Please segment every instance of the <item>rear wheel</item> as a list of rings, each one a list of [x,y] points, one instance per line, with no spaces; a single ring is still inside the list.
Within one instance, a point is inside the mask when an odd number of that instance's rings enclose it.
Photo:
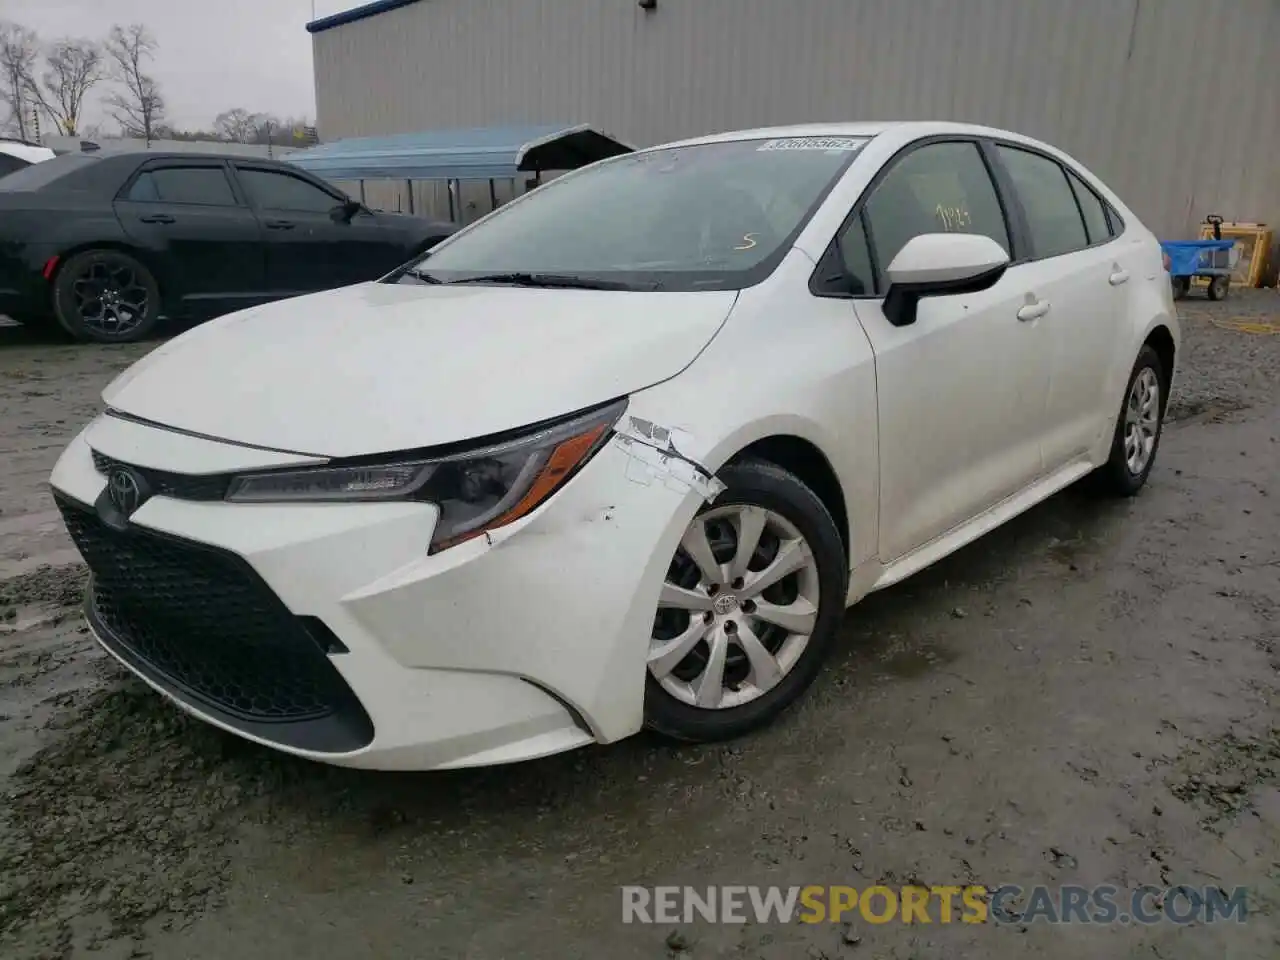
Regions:
[[[709,741],[735,737],[769,721],[798,699],[813,681],[835,640],[846,603],[847,565],[842,539],[824,503],[795,476],[771,463],[744,461],[726,467],[718,474],[728,488],[692,520],[669,566],[654,622],[648,658],[645,705],[646,725],[658,732],[685,741]]]
[[[1185,298],[1189,290],[1189,279],[1185,276],[1173,276],[1171,279],[1172,293],[1174,300],[1180,300]]]
[[[1229,276],[1219,275],[1211,278],[1207,291],[1208,298],[1213,301],[1218,301],[1226,298],[1229,292],[1230,280]]]
[[[150,271],[133,257],[116,250],[91,250],[74,255],[61,267],[54,281],[53,294],[54,313],[61,327],[77,340],[104,343],[132,342],[146,337],[155,326],[160,314],[160,290]]]
[[[1124,402],[1116,423],[1109,460],[1094,475],[1095,484],[1099,492],[1116,496],[1132,496],[1137,494],[1145,484],[1154,463],[1162,433],[1162,423],[1165,404],[1163,392],[1167,379],[1158,355],[1149,345],[1144,345],[1137,358],[1127,385]]]

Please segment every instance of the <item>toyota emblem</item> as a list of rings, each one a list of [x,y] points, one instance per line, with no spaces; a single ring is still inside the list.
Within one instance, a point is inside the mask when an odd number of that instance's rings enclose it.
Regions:
[[[108,475],[108,494],[111,504],[126,517],[131,515],[144,503],[145,495],[141,478],[130,469],[122,467],[114,467]]]
[[[739,607],[739,600],[735,595],[723,593],[715,597],[712,605],[715,613],[721,616],[726,616],[730,614]]]

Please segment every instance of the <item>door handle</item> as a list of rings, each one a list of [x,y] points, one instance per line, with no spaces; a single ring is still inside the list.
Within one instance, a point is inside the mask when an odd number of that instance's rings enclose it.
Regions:
[[[1119,269],[1112,273],[1109,278],[1110,285],[1115,286],[1121,285],[1128,280],[1130,275],[1127,270]]]
[[[139,217],[141,222],[151,224],[172,224],[176,222],[173,216],[166,214],[154,214]]]
[[[269,229],[289,230],[294,229],[296,225],[294,222],[285,220],[267,220],[264,225]]]
[[[1037,302],[1027,304],[1018,310],[1017,316],[1020,321],[1033,321],[1041,318],[1049,313],[1051,304],[1046,300],[1042,300]]]

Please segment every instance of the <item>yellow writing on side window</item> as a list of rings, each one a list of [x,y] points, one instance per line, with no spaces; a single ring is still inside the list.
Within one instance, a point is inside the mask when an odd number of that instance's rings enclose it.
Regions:
[[[972,218],[967,208],[960,205],[950,206],[939,203],[935,209],[935,214],[946,232],[966,229],[972,226]]]

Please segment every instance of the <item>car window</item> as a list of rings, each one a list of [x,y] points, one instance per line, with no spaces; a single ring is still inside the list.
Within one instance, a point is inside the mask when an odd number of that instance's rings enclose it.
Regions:
[[[1114,236],[1119,236],[1124,233],[1125,224],[1122,218],[1116,209],[1109,202],[1105,206],[1109,222],[1111,235]]]
[[[998,149],[1025,212],[1034,256],[1044,259],[1084,248],[1089,243],[1083,220],[1065,173],[1058,163],[1044,156],[1001,144]]]
[[[236,206],[236,201],[223,167],[181,167],[154,169],[140,174],[131,186],[127,198],[132,201],[225,206]]]
[[[286,211],[328,213],[342,201],[301,178],[280,172],[255,169],[240,168],[239,177],[252,202],[260,208]]]
[[[984,235],[996,241],[1008,253],[1010,246],[1004,215],[995,188],[977,145],[970,142],[945,142],[926,145],[914,150],[897,163],[874,189],[865,207],[877,264],[882,273],[909,239],[922,234],[956,232]]]
[[[1090,187],[1074,174],[1068,171],[1068,178],[1084,218],[1089,242],[1094,245],[1110,238],[1111,234],[1103,202]]]
[[[875,293],[875,278],[864,223],[862,216],[856,216],[839,238],[839,249],[843,267],[846,272],[850,288],[848,292],[855,296]]]

